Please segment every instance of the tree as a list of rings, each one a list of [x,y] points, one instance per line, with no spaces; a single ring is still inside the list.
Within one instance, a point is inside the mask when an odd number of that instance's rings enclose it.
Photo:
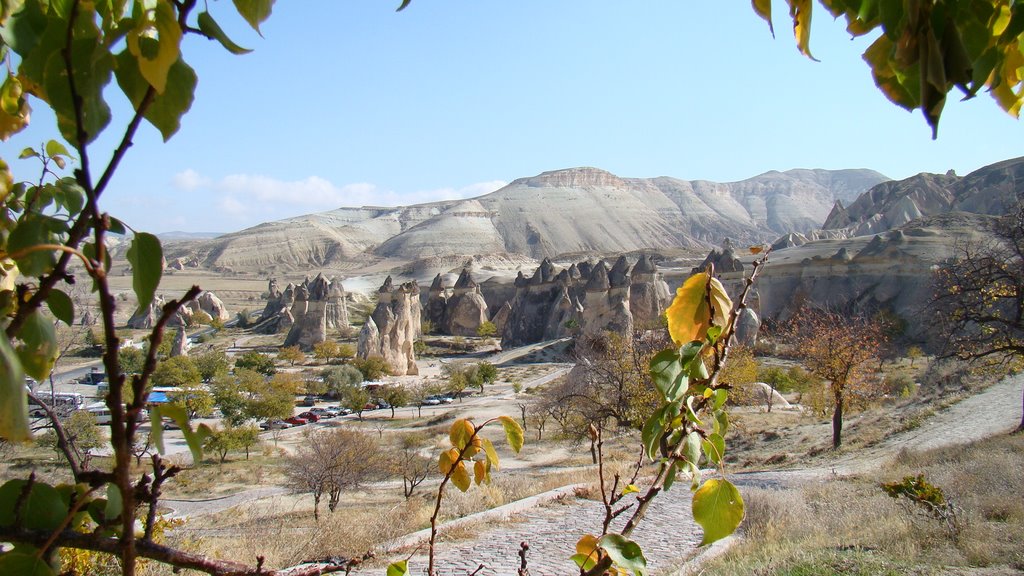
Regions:
[[[388,451],[390,462],[391,474],[403,477],[403,495],[407,501],[412,496],[416,488],[427,478],[434,468],[434,460],[422,454],[430,445],[427,437],[420,433],[407,433],[399,436],[397,440],[397,446]]]
[[[277,359],[283,362],[287,362],[290,366],[294,366],[296,362],[305,362],[306,356],[297,345],[295,346],[282,347],[278,352]]]
[[[358,418],[362,421],[362,413],[365,409],[365,405],[370,401],[370,395],[368,391],[360,385],[359,384],[348,385],[339,390],[341,405],[348,408],[357,414]]]
[[[395,408],[404,406],[408,404],[411,396],[404,386],[398,385],[389,385],[383,387],[379,393],[381,399],[390,404],[391,414],[391,418],[395,418]]]
[[[133,347],[122,347],[119,351],[119,361],[122,368],[126,374],[138,374],[142,372],[144,365],[145,355],[141,349]]]
[[[387,363],[382,357],[376,356],[372,356],[364,359],[357,359],[353,361],[352,365],[356,367],[363,375],[364,381],[376,381],[381,379],[385,376],[390,374],[391,370]]]
[[[60,450],[58,436],[55,430],[49,430],[42,435],[38,441],[41,446],[49,447],[69,458],[75,458],[77,466],[83,470],[89,470],[93,451],[105,444],[105,439],[101,428],[97,426],[95,416],[90,412],[83,410],[78,410],[71,413],[64,423],[63,430],[70,450]]]
[[[197,383],[187,383],[179,386],[177,390],[168,393],[167,397],[170,404],[182,407],[186,411],[190,418],[201,417],[206,417],[212,414],[214,406],[214,396],[203,386]]]
[[[245,353],[235,361],[235,369],[248,369],[270,376],[274,375],[277,371],[272,358],[268,355],[255,351],[250,351]]]
[[[164,360],[159,363],[152,376],[152,381],[155,386],[168,387],[183,387],[197,384],[202,380],[199,371],[189,357],[185,356],[176,356]]]
[[[241,369],[230,375],[224,375],[215,379],[211,386],[214,402],[230,426],[240,426],[250,419],[278,419],[290,416],[294,411],[295,397],[303,385],[303,381],[296,375],[288,374],[277,374],[268,382],[263,375],[248,369]]]
[[[864,316],[842,314],[831,310],[822,310],[805,307],[799,311],[790,323],[787,332],[793,354],[802,360],[810,372],[828,381],[831,395],[832,425],[833,431],[832,444],[834,450],[841,446],[844,411],[852,397],[866,398],[877,393],[877,377],[868,369],[877,359],[885,340],[886,328],[880,323]]]
[[[966,3],[950,0],[936,0],[925,2],[878,2],[874,0],[820,0],[820,4],[834,16],[846,18],[848,32],[855,36],[882,32],[864,53],[864,59],[870,66],[875,84],[891,102],[908,110],[921,109],[935,139],[947,94],[956,86],[968,99],[984,89],[990,92],[1000,107],[1015,117],[1019,115],[1024,92],[1021,85],[1024,80],[1017,72],[1021,52],[1024,47],[1024,19],[1017,5],[1006,0],[994,0]],[[801,53],[811,58],[810,38],[813,3],[808,0],[787,0],[792,17],[797,46]],[[771,0],[755,0],[753,9],[772,26]]]
[[[930,306],[936,315],[944,338],[944,345],[940,356],[996,366],[1002,369],[1021,369],[1024,353],[1024,201],[1019,201],[1013,212],[991,223],[990,239],[960,245],[954,258],[940,267],[935,276],[935,296]],[[1024,415],[1016,431],[1024,431]]]
[[[233,426],[229,425],[222,428],[214,428],[204,441],[204,449],[218,454],[220,463],[226,462],[227,454],[233,451],[246,450],[246,460],[249,456],[249,448],[258,442],[259,429],[253,426]]]
[[[382,460],[379,443],[366,433],[348,428],[338,428],[332,430],[313,433],[307,439],[288,460],[285,471],[295,492],[312,492],[314,499],[314,518],[319,518],[318,507],[323,494],[327,492],[329,499],[329,511],[334,512],[339,502],[342,491],[357,488],[367,483],[382,479],[387,475],[388,467]]]
[[[491,338],[497,334],[497,327],[493,322],[485,321],[479,325],[476,331],[478,337],[483,338]]]
[[[230,361],[224,351],[220,350],[210,350],[210,351],[200,354],[191,357],[198,371],[203,382],[210,382],[219,376],[227,374],[231,367]]]
[[[325,341],[314,344],[313,349],[314,357],[325,362],[325,363],[330,364],[332,359],[337,358],[339,355],[341,347],[339,343],[331,340],[327,340]]]
[[[326,386],[325,393],[333,397],[338,397],[341,390],[347,386],[359,384],[363,382],[364,378],[363,374],[354,366],[350,365],[343,365],[328,368],[322,371],[320,375]]]

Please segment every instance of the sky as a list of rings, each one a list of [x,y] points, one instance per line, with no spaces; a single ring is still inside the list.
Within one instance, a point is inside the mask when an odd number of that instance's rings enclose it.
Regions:
[[[819,63],[798,53],[784,2],[775,2],[775,38],[746,0],[621,2],[614,0],[417,0],[397,14],[398,0],[304,0],[277,2],[260,36],[247,27],[227,1],[209,3],[211,13],[236,42],[255,51],[239,57],[198,36],[186,36],[182,52],[199,77],[196,99],[179,132],[166,144],[153,127],[144,125],[101,202],[103,209],[141,231],[231,232],[261,223],[346,206],[393,206],[483,195],[513,180],[563,168],[592,165],[623,177],[670,176],[688,180],[738,181],[772,170],[870,168],[897,180],[922,172],[968,172],[998,161],[1024,155],[1024,126],[1000,110],[987,93],[963,103],[954,95],[947,103],[935,142],[922,116],[894,106],[877,90],[860,56],[871,40],[851,38],[817,3],[810,46]],[[0,146],[0,156],[13,160],[21,149],[59,136],[45,106],[36,103],[30,128]],[[128,121],[130,110],[115,89],[110,91],[115,120],[89,150],[93,164],[107,161]],[[17,179],[35,180],[39,165],[10,160]]]

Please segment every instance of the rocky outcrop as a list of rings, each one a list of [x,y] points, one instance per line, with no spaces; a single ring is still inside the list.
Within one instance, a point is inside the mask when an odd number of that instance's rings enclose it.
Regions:
[[[445,325],[448,298],[448,294],[443,282],[442,276],[439,272],[433,280],[428,291],[428,297],[423,314],[424,320],[430,324],[435,331],[441,331]]]
[[[585,296],[582,318],[583,335],[598,335],[606,330],[622,334],[631,334],[633,329],[633,316],[630,310],[630,290],[629,277],[623,272],[626,268],[617,262],[610,272],[607,268],[602,260],[594,268],[585,286]]]
[[[231,319],[231,315],[222,301],[212,292],[208,291],[203,291],[195,301],[189,303],[187,307],[193,315],[196,312],[201,311],[209,315],[212,319],[225,322]]]
[[[643,327],[653,327],[658,325],[660,317],[670,303],[673,296],[668,285],[663,279],[656,266],[649,255],[642,255],[630,272],[629,308],[635,325]]]
[[[419,335],[421,320],[420,289],[415,281],[404,283],[396,288],[389,275],[378,291],[378,303],[359,334],[357,352],[357,358],[382,357],[395,375],[413,375],[418,374],[413,347],[414,342]]]
[[[1017,201],[1019,188],[1024,184],[1024,158],[1017,158],[986,166],[961,178],[951,171],[943,175],[923,173],[900,181],[885,182],[874,186],[845,208],[840,202],[835,206],[822,226],[825,230],[843,230],[847,236],[859,236],[877,234],[902,226],[916,219],[948,212],[965,212],[989,215],[1004,215]]]
[[[179,326],[176,331],[169,356],[171,357],[180,356],[187,356],[188,354],[187,338],[185,334],[184,328]]]
[[[350,329],[345,292],[342,283],[338,280],[327,280],[321,273],[311,280],[307,277],[300,285],[289,284],[281,291],[275,278],[268,281],[267,301],[259,321],[254,330],[260,333],[271,334],[286,332],[285,346],[298,345],[305,350],[311,349],[316,343],[325,341],[329,330],[337,330],[345,332]]]
[[[479,326],[487,321],[487,304],[469,270],[464,267],[454,287],[451,295],[447,300],[442,326],[445,333],[457,336],[476,336]]]
[[[631,332],[634,326],[656,326],[672,295],[651,257],[644,255],[632,267],[627,257],[620,257],[610,268],[603,260],[593,264],[588,261],[579,262],[557,272],[550,260],[545,259],[529,279],[520,273],[515,282],[516,296],[496,313],[503,323],[501,331],[503,346],[515,346],[580,334],[595,335],[604,331]]]
[[[793,231],[807,231],[819,228],[836,201],[852,202],[859,194],[887,178],[871,170],[797,170],[770,172],[740,182],[720,183],[669,178],[623,178],[599,169],[582,167],[553,171],[515,181],[495,192],[476,198],[393,208],[347,208],[272,222],[171,251],[167,257],[193,259],[205,268],[280,271],[346,267],[384,256],[412,260],[475,254],[506,253],[538,259],[571,252],[622,253],[663,248],[702,247],[728,236],[742,242],[759,242]]]

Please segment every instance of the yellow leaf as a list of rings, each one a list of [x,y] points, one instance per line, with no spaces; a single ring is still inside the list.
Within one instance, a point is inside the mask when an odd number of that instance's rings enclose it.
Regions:
[[[769,25],[770,31],[774,37],[774,31],[771,14],[771,0],[752,0],[752,6],[756,14],[766,21]]]
[[[465,492],[468,490],[471,485],[471,480],[470,475],[463,462],[461,461],[457,463],[451,476],[451,481],[460,491]]]
[[[475,432],[475,428],[470,420],[466,419],[459,419],[454,422],[450,428],[449,434],[451,445],[455,448],[461,450],[469,443]]]
[[[439,470],[441,474],[448,475],[455,463],[458,462],[458,450],[453,448],[442,453],[439,458]]]
[[[634,484],[628,484],[623,490],[622,495],[627,495],[633,493],[637,493],[641,490]]]
[[[669,332],[676,344],[681,345],[696,340],[703,340],[712,323],[725,329],[732,306],[732,302],[720,281],[706,273],[702,272],[689,277],[677,290],[676,296],[671,306],[666,310]],[[708,303],[708,291],[715,308],[713,318]]]
[[[499,468],[499,459],[492,442],[486,438],[482,438],[482,445],[491,467],[498,471]]]
[[[499,419],[504,429],[508,443],[514,452],[517,453],[521,450],[525,439],[524,432],[518,421],[511,417],[507,416],[500,416]]]
[[[474,464],[474,478],[477,485],[483,483],[490,484],[489,463],[485,460],[477,460]]]
[[[795,37],[800,52],[812,60],[816,60],[812,55],[809,49],[809,43],[811,27],[812,5],[812,0],[787,0],[790,7],[790,14],[793,20]]]
[[[154,10],[153,19],[147,18],[140,19],[139,25],[128,33],[126,40],[129,51],[137,60],[141,75],[160,94],[164,93],[170,69],[180,57],[180,47],[182,32],[177,20],[170,0],[159,0]]]
[[[576,545],[576,553],[589,556],[597,551],[599,547],[598,543],[599,539],[593,535],[587,534],[580,538]]]

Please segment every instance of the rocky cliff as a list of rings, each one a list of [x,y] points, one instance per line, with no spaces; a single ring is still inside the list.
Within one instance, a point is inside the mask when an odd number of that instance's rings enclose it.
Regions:
[[[539,259],[574,252],[618,253],[670,247],[703,247],[729,237],[741,242],[766,240],[791,231],[808,231],[820,227],[836,201],[851,202],[862,192],[887,178],[871,170],[798,170],[771,172],[740,182],[720,183],[669,178],[622,178],[595,168],[572,168],[517,180],[500,190],[478,198],[394,208],[346,208],[273,222],[201,242],[168,246],[168,259],[209,269],[255,272],[282,272],[320,268],[346,270],[382,258],[418,259],[480,254],[509,253]]]

